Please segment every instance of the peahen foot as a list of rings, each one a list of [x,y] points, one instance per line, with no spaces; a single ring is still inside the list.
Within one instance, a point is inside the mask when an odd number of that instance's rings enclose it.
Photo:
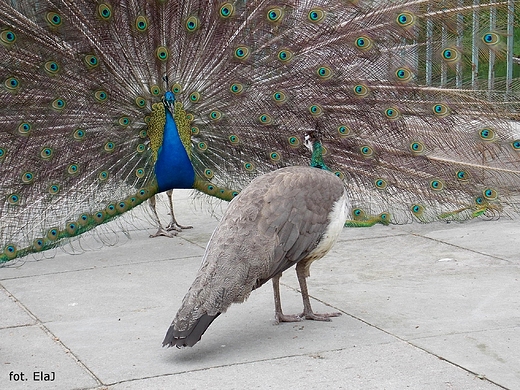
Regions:
[[[341,316],[342,313],[338,312],[317,314],[313,312],[310,302],[306,280],[308,273],[308,268],[310,264],[306,264],[305,262],[301,262],[297,264],[296,269],[297,277],[300,285],[300,289],[303,301],[304,311],[298,316],[304,319],[319,321],[331,321],[330,317],[336,317]]]
[[[305,281],[305,277],[301,277],[300,284],[304,306],[304,312],[298,315],[287,315],[282,312],[280,296],[279,281],[281,274],[280,274],[272,278],[275,304],[275,325],[284,322],[299,322],[304,320],[327,321],[331,321],[330,317],[337,317],[343,314],[339,312],[327,313],[315,313],[312,311]],[[297,274],[301,275],[305,267],[297,267]]]
[[[318,314],[320,313],[314,313],[311,309],[311,311],[301,313],[298,317],[299,317],[303,319],[321,321],[331,321],[330,317],[338,317],[342,315],[343,314],[339,312],[325,313]]]
[[[275,324],[278,324],[282,322],[299,322],[303,320],[304,318],[298,315],[286,315],[281,312],[276,312],[275,315]]]

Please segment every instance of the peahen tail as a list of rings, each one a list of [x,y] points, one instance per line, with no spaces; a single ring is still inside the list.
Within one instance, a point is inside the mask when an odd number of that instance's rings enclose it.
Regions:
[[[320,126],[324,147],[324,163],[343,178],[354,205],[353,224],[427,222],[443,219],[466,219],[483,215],[514,216],[519,212],[520,138],[514,127],[519,117],[519,76],[520,8],[515,0],[449,0],[347,1],[301,0],[169,1],[163,0],[87,1],[51,0],[34,2],[0,2],[0,263],[54,247],[133,208],[156,193],[174,188],[193,188],[228,201],[256,175],[287,165],[307,165],[310,157],[303,146],[305,133]]]

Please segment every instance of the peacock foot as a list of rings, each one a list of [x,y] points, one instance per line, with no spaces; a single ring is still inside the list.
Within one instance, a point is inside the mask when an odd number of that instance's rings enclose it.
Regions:
[[[300,318],[309,320],[322,321],[331,321],[331,317],[337,317],[342,315],[343,314],[339,312],[325,313],[320,313],[322,314],[311,312],[313,311],[308,311],[310,312],[304,312],[298,316],[300,317]]]
[[[156,233],[149,236],[151,238],[153,238],[161,236],[172,238],[177,235],[177,232],[175,231],[170,231],[163,229],[165,228],[160,227]]]
[[[192,226],[181,225],[176,222],[173,222],[168,225],[167,224],[166,230],[169,231],[173,231],[182,232],[183,229],[191,229],[194,227]]]

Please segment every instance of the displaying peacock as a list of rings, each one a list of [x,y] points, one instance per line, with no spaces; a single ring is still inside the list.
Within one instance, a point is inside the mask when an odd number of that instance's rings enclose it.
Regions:
[[[344,181],[353,209],[349,224],[359,226],[383,223],[427,222],[442,219],[465,219],[483,215],[513,215],[519,211],[517,198],[520,180],[520,137],[513,132],[519,111],[518,54],[520,5],[515,1],[451,0],[433,1],[261,0],[212,1],[184,0],[71,1],[63,0],[25,2],[0,1],[0,263],[54,247],[132,209],[158,192],[189,187],[229,201],[257,175],[290,165],[309,165],[303,142],[307,131],[318,128],[323,138],[325,163]]]

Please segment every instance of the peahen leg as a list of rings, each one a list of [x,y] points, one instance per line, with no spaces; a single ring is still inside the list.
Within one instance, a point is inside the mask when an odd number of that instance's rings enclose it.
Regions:
[[[159,217],[157,213],[156,206],[156,195],[155,195],[149,198],[149,204],[152,211],[157,227],[158,225],[158,230],[155,234],[151,235],[150,234],[150,238],[159,237],[157,236],[173,237],[177,235],[177,231],[169,231],[163,227]],[[172,216],[173,214],[173,209],[171,209],[172,211]]]
[[[275,308],[275,320],[277,324],[281,322],[298,322],[304,319],[297,315],[287,315],[283,314],[281,304],[280,296],[279,281],[283,273],[281,273],[272,278],[274,296]]]
[[[336,317],[341,315],[342,313],[338,312],[328,313],[321,313],[323,314],[314,313],[311,307],[306,281],[306,279],[309,275],[308,274],[307,266],[306,262],[300,261],[296,266],[296,270],[297,276],[300,286],[301,293],[303,301],[304,309],[303,313],[298,316],[304,319],[323,321],[330,321],[330,317]]]
[[[169,202],[170,209],[171,221],[169,225],[167,225],[166,230],[169,231],[176,231],[181,232],[183,228],[184,229],[190,229],[194,226],[190,226],[180,225],[176,220],[173,207],[173,190],[169,190],[168,192],[167,190],[167,195]]]

